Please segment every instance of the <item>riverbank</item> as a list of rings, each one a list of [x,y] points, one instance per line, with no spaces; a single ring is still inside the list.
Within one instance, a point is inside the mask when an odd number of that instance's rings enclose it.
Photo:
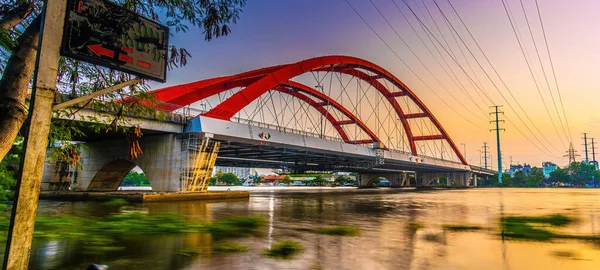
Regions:
[[[42,191],[40,194],[40,199],[71,201],[107,201],[113,199],[123,199],[132,202],[148,202],[181,201],[204,200],[218,200],[241,199],[245,199],[249,198],[250,194],[248,191],[226,191],[190,192],[165,192],[131,191],[99,192],[87,192],[65,191]]]

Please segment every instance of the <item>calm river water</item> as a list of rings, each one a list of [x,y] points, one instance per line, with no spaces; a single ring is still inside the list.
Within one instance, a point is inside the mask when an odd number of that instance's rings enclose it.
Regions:
[[[263,236],[242,238],[233,241],[249,246],[250,250],[246,253],[222,255],[208,253],[195,257],[185,256],[177,253],[184,248],[210,247],[212,243],[211,235],[195,234],[146,236],[122,240],[118,245],[125,246],[125,250],[110,252],[100,255],[88,255],[82,252],[83,240],[36,242],[32,252],[30,269],[83,269],[92,262],[106,264],[112,269],[600,269],[600,244],[575,240],[562,240],[543,242],[504,240],[499,236],[499,218],[503,215],[540,215],[560,213],[575,217],[580,221],[560,230],[572,234],[591,235],[600,234],[600,190],[584,189],[489,189],[445,190],[421,192],[384,189],[367,191],[345,188],[296,190],[283,188],[263,188],[252,194],[249,200],[218,202],[187,202],[138,204],[135,208],[152,214],[177,212],[195,220],[214,220],[232,216],[261,215],[268,222]],[[41,201],[39,215],[51,215],[102,216],[121,211],[123,207],[116,206],[110,207],[94,202],[57,202]],[[281,239],[291,239],[301,243],[305,250],[291,260],[278,260],[263,256],[263,250],[269,248],[272,243]],[[321,235],[297,228],[313,228],[349,224],[362,230],[360,236],[348,237]],[[444,224],[471,224],[483,226],[486,230],[471,232],[453,232],[442,229]],[[422,223],[424,228],[416,230],[407,228],[409,223]]]

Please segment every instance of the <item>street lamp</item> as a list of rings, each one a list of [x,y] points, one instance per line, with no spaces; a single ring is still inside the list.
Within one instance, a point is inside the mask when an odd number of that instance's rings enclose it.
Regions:
[[[465,160],[466,159],[467,159],[466,144],[465,143],[461,143],[462,147],[463,145],[463,149],[464,151],[463,152]]]

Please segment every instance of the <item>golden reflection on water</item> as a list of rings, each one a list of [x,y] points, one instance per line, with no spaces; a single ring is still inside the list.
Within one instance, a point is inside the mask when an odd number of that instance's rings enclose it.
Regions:
[[[95,262],[110,265],[112,269],[146,267],[145,269],[524,269],[600,269],[600,244],[569,239],[550,242],[503,240],[499,235],[498,219],[503,215],[541,215],[561,213],[577,218],[578,222],[558,230],[565,233],[580,235],[593,235],[600,232],[599,208],[600,190],[584,189],[482,189],[368,194],[356,193],[344,194],[340,193],[330,194],[313,192],[309,189],[307,194],[272,194],[252,196],[249,200],[221,202],[192,202],[149,204],[142,205],[152,213],[178,212],[193,220],[210,220],[233,216],[258,215],[265,217],[267,224],[265,235],[233,240],[249,247],[250,252],[225,255],[212,253],[210,246],[217,241],[207,234],[191,234],[174,236],[148,237],[128,243],[124,252],[97,257]],[[306,250],[291,260],[277,260],[262,256],[263,250],[269,248],[272,242],[281,239],[290,239],[300,242]],[[77,248],[53,248],[53,266],[63,269],[77,269],[83,262],[70,259],[77,256]],[[361,235],[354,237],[320,235],[297,228],[316,228],[336,225],[353,225],[361,229]],[[455,232],[442,229],[444,224],[472,224],[484,227],[483,231],[467,232]],[[200,248],[206,251],[201,256],[189,258],[176,255],[176,251],[185,247]],[[83,203],[75,209],[81,214],[99,210],[93,203]],[[34,256],[36,268],[43,269],[45,256]],[[408,223],[422,223],[425,227],[417,230],[409,227]],[[39,245],[35,254],[43,254],[44,245]],[[123,263],[124,256],[130,260]]]

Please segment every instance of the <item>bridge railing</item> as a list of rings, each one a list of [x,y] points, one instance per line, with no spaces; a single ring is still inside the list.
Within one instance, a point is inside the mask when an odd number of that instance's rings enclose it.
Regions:
[[[286,133],[298,134],[299,135],[317,138],[325,139],[330,141],[345,142],[342,138],[324,135],[317,133],[275,125],[234,116],[231,121],[250,125],[262,128],[266,128],[279,131]],[[190,106],[182,106],[165,103],[160,107],[163,108],[169,107],[172,113],[176,113],[184,115],[189,119],[192,119],[199,115],[206,113],[209,111],[188,107]],[[446,162],[452,162],[452,160],[419,154],[418,156],[422,158],[430,159]],[[412,152],[395,149],[387,149],[387,151],[409,155],[413,155]],[[361,144],[367,146],[372,147],[372,144]]]

